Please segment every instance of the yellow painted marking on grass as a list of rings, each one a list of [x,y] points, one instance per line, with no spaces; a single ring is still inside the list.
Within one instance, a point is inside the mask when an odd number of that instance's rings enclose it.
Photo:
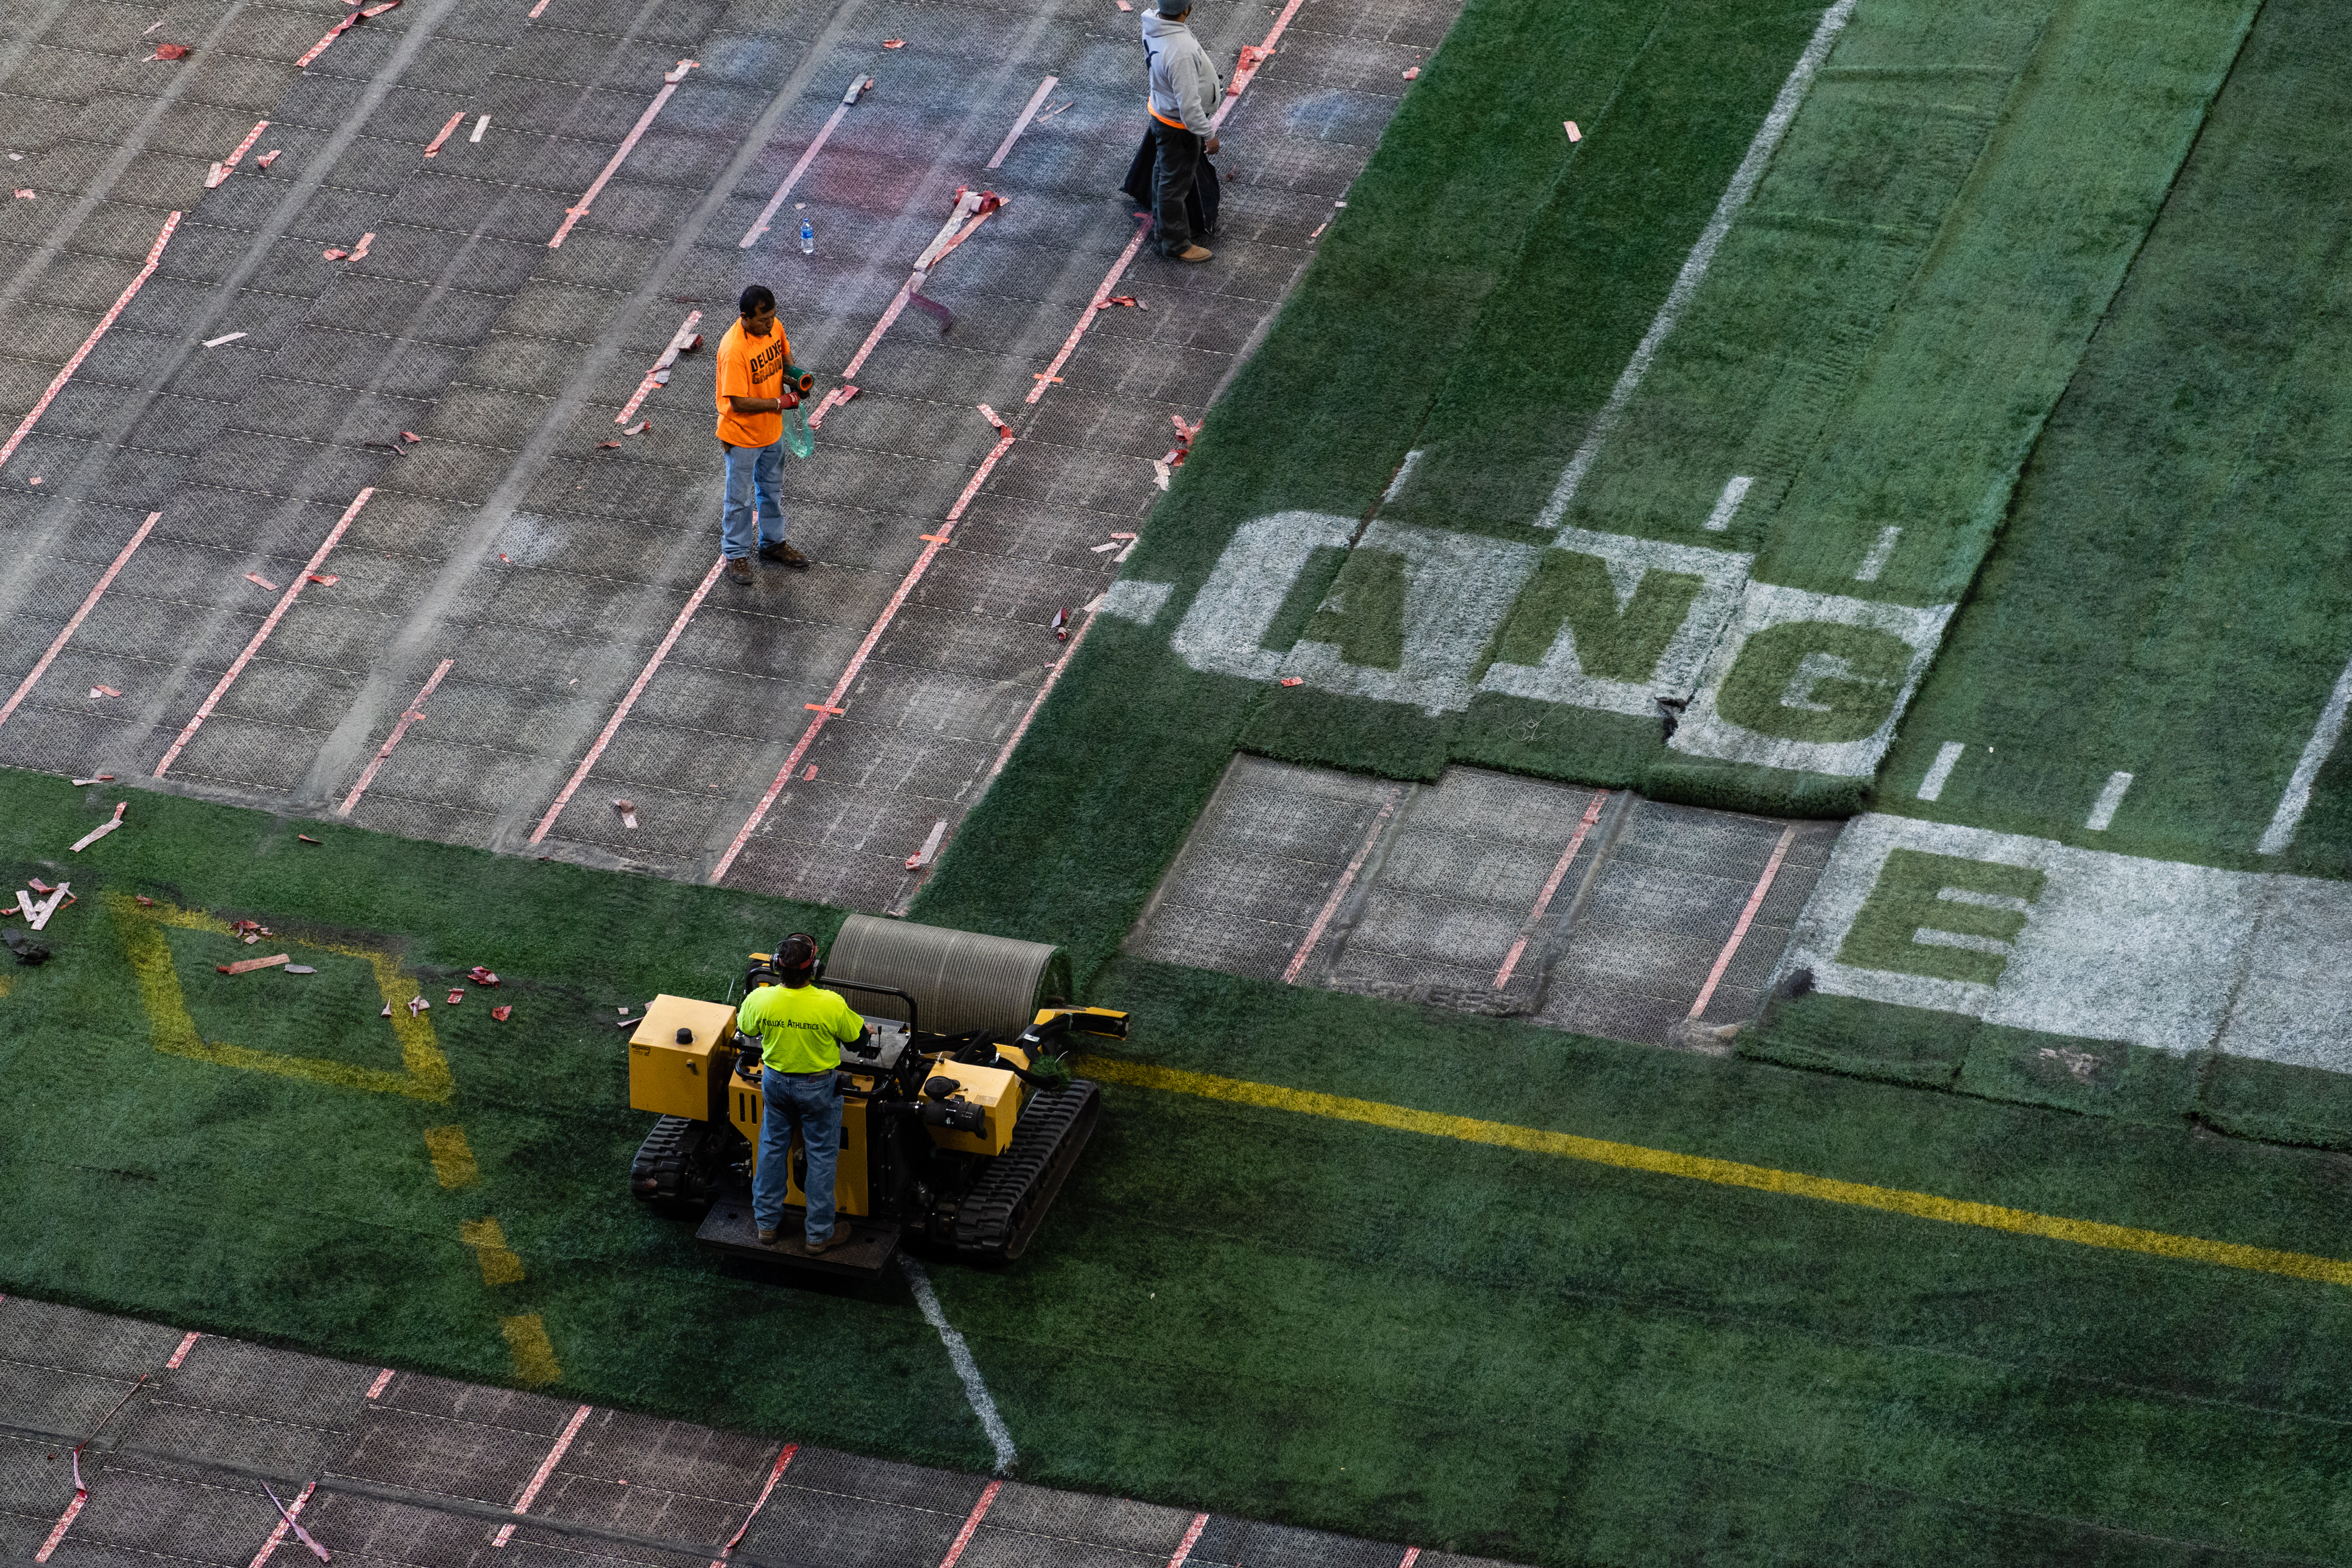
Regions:
[[[1896,1213],[1944,1223],[1979,1226],[2084,1245],[2352,1286],[2352,1261],[2070,1218],[1507,1124],[1089,1056],[1083,1069],[1092,1079],[1635,1170]]]
[[[446,1189],[457,1189],[474,1184],[480,1180],[479,1170],[462,1127],[454,1125],[425,1129],[423,1134],[438,1184]]]
[[[109,894],[104,898],[138,983],[157,1050],[236,1068],[274,1073],[339,1087],[445,1102],[454,1095],[454,1083],[429,1020],[408,1013],[405,1004],[417,989],[402,973],[396,956],[383,952],[325,942],[287,941],[289,946],[359,959],[372,965],[383,1000],[393,1009],[391,1026],[402,1049],[404,1071],[394,1072],[316,1058],[291,1057],[202,1038],[189,1014],[163,926],[234,935],[228,924],[204,913],[159,903],[151,909],[140,908],[129,895]]]
[[[496,1287],[521,1282],[526,1275],[520,1257],[509,1247],[499,1222],[492,1216],[481,1220],[463,1223],[460,1226],[461,1242],[476,1250],[479,1268],[486,1287]]]
[[[557,1381],[562,1374],[540,1314],[530,1314],[503,1318],[500,1326],[509,1346],[518,1378],[526,1384],[542,1384]]]

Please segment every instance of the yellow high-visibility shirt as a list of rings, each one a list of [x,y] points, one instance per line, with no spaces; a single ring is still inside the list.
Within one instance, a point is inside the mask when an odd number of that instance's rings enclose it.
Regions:
[[[856,1039],[864,1028],[863,1019],[838,994],[812,984],[795,988],[772,984],[756,987],[740,1005],[737,1023],[740,1033],[761,1039],[763,1067],[783,1073],[805,1073],[839,1068],[841,1044]]]

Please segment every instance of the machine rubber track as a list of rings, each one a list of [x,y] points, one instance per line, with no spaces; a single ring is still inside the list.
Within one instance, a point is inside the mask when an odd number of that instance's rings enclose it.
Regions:
[[[1003,1154],[995,1159],[958,1206],[954,1240],[958,1252],[966,1257],[1011,1260],[1021,1257],[1099,1118],[1099,1087],[1093,1081],[1075,1079],[1060,1090],[1032,1093]]]

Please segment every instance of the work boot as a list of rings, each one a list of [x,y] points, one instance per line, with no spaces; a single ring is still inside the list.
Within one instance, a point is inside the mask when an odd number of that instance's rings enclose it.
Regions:
[[[847,1223],[838,1223],[826,1239],[821,1242],[812,1242],[805,1245],[805,1251],[811,1255],[822,1254],[846,1243],[852,1238],[852,1228]]]
[[[761,546],[758,553],[763,561],[797,569],[804,569],[810,565],[809,559],[785,541],[779,540]]]
[[[1203,263],[1212,258],[1213,251],[1195,243],[1180,251],[1169,253],[1171,258],[1185,263]]]
[[[730,581],[742,584],[749,585],[754,582],[754,575],[748,559],[740,557],[730,557],[726,560],[725,574]]]
[[[758,1241],[764,1246],[772,1246],[778,1241],[780,1230],[774,1227],[760,1227],[757,1232]]]

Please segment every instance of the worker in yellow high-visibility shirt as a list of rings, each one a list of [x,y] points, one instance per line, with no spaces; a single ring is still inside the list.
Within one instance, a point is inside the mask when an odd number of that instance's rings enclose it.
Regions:
[[[789,1150],[796,1132],[806,1152],[804,1244],[809,1254],[823,1253],[851,1239],[851,1226],[835,1218],[836,1164],[842,1136],[842,1101],[837,1081],[842,1045],[861,1037],[865,1021],[838,994],[812,984],[820,951],[814,937],[794,932],[769,962],[780,983],[755,987],[738,1008],[738,1031],[761,1041],[762,1109],[753,1185],[753,1216],[761,1243],[773,1246],[779,1239],[789,1182]]]

